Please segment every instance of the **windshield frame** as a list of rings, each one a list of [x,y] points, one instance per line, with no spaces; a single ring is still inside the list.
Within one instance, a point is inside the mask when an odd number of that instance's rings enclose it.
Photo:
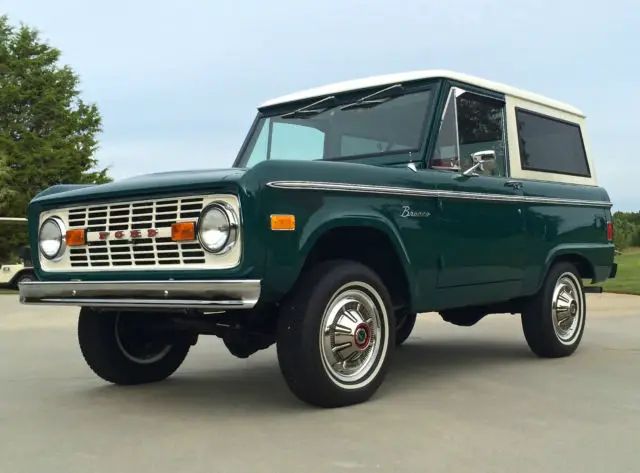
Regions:
[[[394,150],[365,154],[361,154],[320,159],[314,161],[361,162],[372,164],[398,164],[424,161],[424,156],[434,122],[434,116],[439,100],[442,84],[442,79],[430,79],[426,80],[410,81],[401,83],[404,89],[398,97],[415,93],[427,91],[432,93],[424,112],[424,116],[417,147],[410,149]],[[253,121],[233,164],[233,168],[245,168],[255,145],[259,138],[263,123],[269,118],[280,116],[311,104],[331,95],[335,95],[335,100],[332,104],[332,109],[338,109],[347,104],[351,104],[371,94],[395,84],[386,84],[366,88],[312,97],[307,99],[275,105],[258,109]]]

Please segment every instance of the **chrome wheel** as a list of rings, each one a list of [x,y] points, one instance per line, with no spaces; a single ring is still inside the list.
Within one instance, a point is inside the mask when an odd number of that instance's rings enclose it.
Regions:
[[[327,305],[321,320],[320,345],[323,365],[333,382],[346,389],[355,389],[360,388],[376,375],[382,364],[388,343],[388,315],[380,295],[368,284],[361,282],[352,282],[341,287]]]
[[[584,296],[581,289],[580,284],[575,275],[569,272],[564,272],[557,280],[555,287],[553,291],[551,313],[553,321],[553,327],[558,340],[565,345],[569,345],[573,343],[580,333],[581,326],[584,320]]]
[[[138,364],[150,364],[158,362],[168,354],[172,347],[172,345],[156,341],[147,332],[143,330],[130,320],[124,321],[118,313],[115,323],[115,339],[117,344],[123,355],[131,361]]]

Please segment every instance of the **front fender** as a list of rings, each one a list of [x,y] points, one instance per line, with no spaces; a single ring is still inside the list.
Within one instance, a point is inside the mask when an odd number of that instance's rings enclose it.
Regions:
[[[355,210],[345,214],[343,205],[335,207],[328,205],[316,209],[302,224],[299,232],[292,232],[287,235],[282,232],[271,232],[271,238],[270,250],[267,259],[266,283],[274,294],[274,299],[288,292],[298,278],[311,252],[322,236],[334,229],[349,227],[371,228],[379,231],[387,236],[399,259],[406,278],[410,285],[409,290],[412,296],[416,293],[414,285],[415,279],[412,274],[412,266],[410,256],[397,227],[392,220],[372,208]]]
[[[302,233],[300,238],[299,251],[306,257],[323,234],[331,230],[342,227],[367,227],[374,228],[383,232],[390,240],[401,260],[406,273],[411,265],[410,257],[397,228],[390,219],[372,210],[371,213],[358,213],[349,215],[334,216],[330,214],[325,216],[325,212],[319,212],[310,218]]]

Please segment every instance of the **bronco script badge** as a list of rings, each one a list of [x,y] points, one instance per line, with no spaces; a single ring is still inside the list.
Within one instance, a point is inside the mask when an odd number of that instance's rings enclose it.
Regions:
[[[419,217],[426,218],[430,216],[430,212],[426,211],[415,211],[410,208],[410,206],[402,206],[402,208],[400,216],[404,218],[413,217]]]

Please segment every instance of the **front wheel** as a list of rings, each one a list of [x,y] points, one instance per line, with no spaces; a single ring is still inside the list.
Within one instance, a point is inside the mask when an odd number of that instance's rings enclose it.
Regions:
[[[396,320],[396,346],[401,346],[409,337],[414,329],[417,317],[417,313],[407,313],[405,310],[397,315]]]
[[[94,373],[106,381],[121,385],[133,385],[161,381],[175,372],[185,359],[191,347],[191,341],[184,337],[177,337],[169,342],[160,338],[150,330],[153,321],[148,319],[148,315],[124,312],[98,312],[82,307],[78,323],[78,338],[81,351],[85,360]]]
[[[566,262],[560,262],[552,266],[539,292],[533,296],[525,306],[521,318],[525,338],[531,350],[539,357],[554,358],[569,356],[576,350],[580,343],[583,335],[586,319],[586,301],[580,276],[574,265]]]
[[[385,286],[377,274],[369,268],[359,263],[350,261],[330,261],[321,263],[303,274],[292,294],[283,305],[279,320],[277,344],[277,352],[282,374],[291,391],[304,402],[321,407],[338,407],[364,402],[375,393],[383,381],[395,343],[395,319],[389,294]]]

